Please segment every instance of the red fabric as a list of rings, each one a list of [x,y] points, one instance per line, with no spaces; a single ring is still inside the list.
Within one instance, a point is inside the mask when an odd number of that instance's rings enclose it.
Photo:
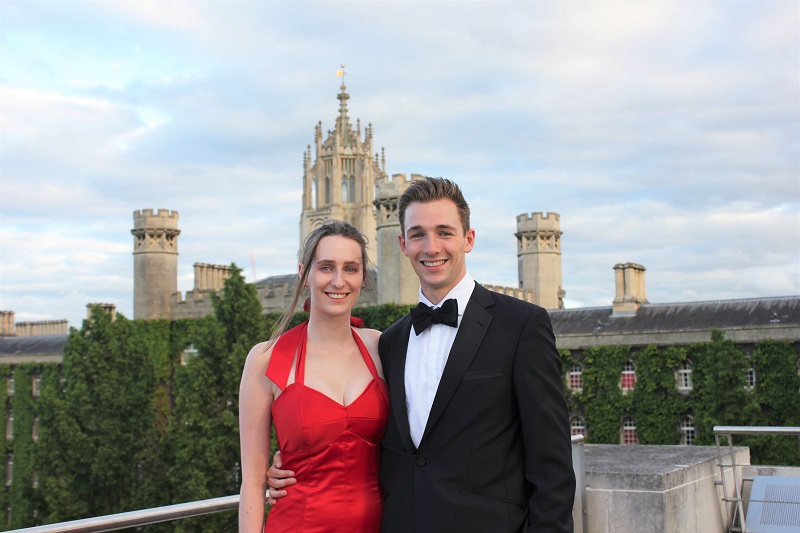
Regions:
[[[361,394],[346,407],[320,392],[303,384],[307,322],[284,333],[274,347],[266,375],[284,391],[272,404],[272,414],[278,437],[284,468],[294,471],[297,482],[269,513],[266,528],[267,533],[292,532],[315,533],[340,532],[377,533],[380,529],[382,502],[378,478],[380,443],[388,418],[388,392],[386,384],[378,375],[371,357],[355,331],[353,336],[373,379]],[[286,386],[295,352],[297,356],[294,383]]]

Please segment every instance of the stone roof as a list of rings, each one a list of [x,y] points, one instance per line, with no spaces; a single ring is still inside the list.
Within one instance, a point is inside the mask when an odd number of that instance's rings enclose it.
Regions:
[[[800,341],[800,296],[780,297],[681,303],[643,304],[635,314],[625,315],[614,315],[612,306],[592,308],[562,309],[549,311],[559,346],[574,348],[605,344],[684,344],[708,341],[711,329],[724,330],[728,337],[739,342],[755,342],[768,339],[785,339]]]

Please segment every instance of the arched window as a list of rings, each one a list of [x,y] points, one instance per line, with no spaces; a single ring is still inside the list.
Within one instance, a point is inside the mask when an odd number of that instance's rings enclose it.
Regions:
[[[32,379],[32,395],[36,397],[40,396],[41,390],[41,376],[37,375],[34,375]]]
[[[746,389],[751,390],[755,388],[756,382],[756,372],[753,364],[751,363],[749,368],[746,374]]]
[[[575,391],[582,391],[582,366],[579,364],[572,364],[568,376],[568,386],[570,390]]]
[[[633,417],[626,417],[623,421],[622,427],[621,444],[628,445],[638,444],[638,438],[636,432],[636,426],[635,421]]]
[[[341,203],[345,203],[349,201],[349,184],[348,180],[346,176],[343,176],[341,183]]]
[[[312,178],[312,208],[315,210],[319,208],[319,188],[318,179],[316,176]]]
[[[571,433],[573,435],[586,435],[585,426],[583,418],[579,416],[574,416],[570,419]]]
[[[355,180],[354,176],[350,176],[349,181],[349,194],[348,198],[349,202],[355,202]]]
[[[692,363],[688,360],[686,360],[678,371],[677,376],[677,388],[680,390],[692,390],[693,386],[692,381]]]
[[[331,203],[331,181],[329,177],[325,177],[325,205],[330,205]]]
[[[681,445],[695,445],[695,436],[696,432],[691,415],[686,415],[681,418]]]
[[[627,361],[623,367],[621,379],[621,388],[624,394],[625,393],[634,389],[636,381],[636,374],[635,367],[632,361]]]

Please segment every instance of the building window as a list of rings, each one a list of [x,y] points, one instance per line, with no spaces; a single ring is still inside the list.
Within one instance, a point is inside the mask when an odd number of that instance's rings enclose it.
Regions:
[[[621,386],[623,393],[633,390],[635,386],[636,378],[635,366],[631,361],[627,361],[624,365],[623,368],[621,380]]]
[[[193,359],[199,354],[198,350],[191,344],[181,352],[180,364],[185,367],[189,360]]]
[[[318,204],[319,199],[318,180],[316,176],[312,178],[312,208],[315,210],[319,208],[319,202]]]
[[[40,417],[36,416],[33,421],[32,432],[32,439],[34,442],[38,442],[39,436],[39,418]]]
[[[635,420],[631,417],[627,417],[623,420],[622,429],[621,443],[625,445],[633,445],[638,444],[638,438],[636,432],[636,427]]]
[[[755,388],[756,382],[756,374],[754,366],[751,364],[746,374],[746,389],[751,390]]]
[[[682,367],[678,370],[677,377],[677,389],[684,391],[692,390],[693,386],[692,381],[692,363],[688,360],[683,363]]]
[[[691,415],[687,415],[682,417],[681,422],[681,445],[690,445],[690,446],[695,444],[695,429]]]
[[[6,487],[11,486],[13,479],[13,455],[7,455],[6,474]]]
[[[582,417],[578,416],[575,416],[570,419],[571,435],[586,435],[585,426],[584,422]]]
[[[573,364],[570,368],[568,379],[568,386],[570,390],[578,392],[582,390],[582,366],[579,364]]]
[[[8,396],[13,396],[14,392],[15,383],[14,382],[14,377],[10,375],[7,379],[7,392]]]
[[[325,205],[330,205],[331,203],[331,182],[330,177],[326,177],[325,180]]]
[[[32,394],[35,398],[36,397],[40,396],[41,390],[41,376],[37,375],[35,375],[32,380]]]
[[[13,438],[13,432],[14,418],[13,414],[10,410],[7,412],[6,425],[6,437],[7,441],[11,441]]]
[[[349,199],[349,191],[348,180],[346,176],[343,176],[342,178],[341,199],[342,203],[347,203]]]
[[[350,176],[349,181],[349,202],[354,203],[355,201],[355,180],[354,176]]]

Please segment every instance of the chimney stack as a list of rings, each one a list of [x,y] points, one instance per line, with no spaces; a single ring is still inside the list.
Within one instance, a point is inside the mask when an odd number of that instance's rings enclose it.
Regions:
[[[616,294],[613,304],[613,316],[635,315],[641,304],[648,303],[645,293],[645,268],[641,265],[629,262],[624,264],[620,263],[614,266],[615,274],[615,284]]]

